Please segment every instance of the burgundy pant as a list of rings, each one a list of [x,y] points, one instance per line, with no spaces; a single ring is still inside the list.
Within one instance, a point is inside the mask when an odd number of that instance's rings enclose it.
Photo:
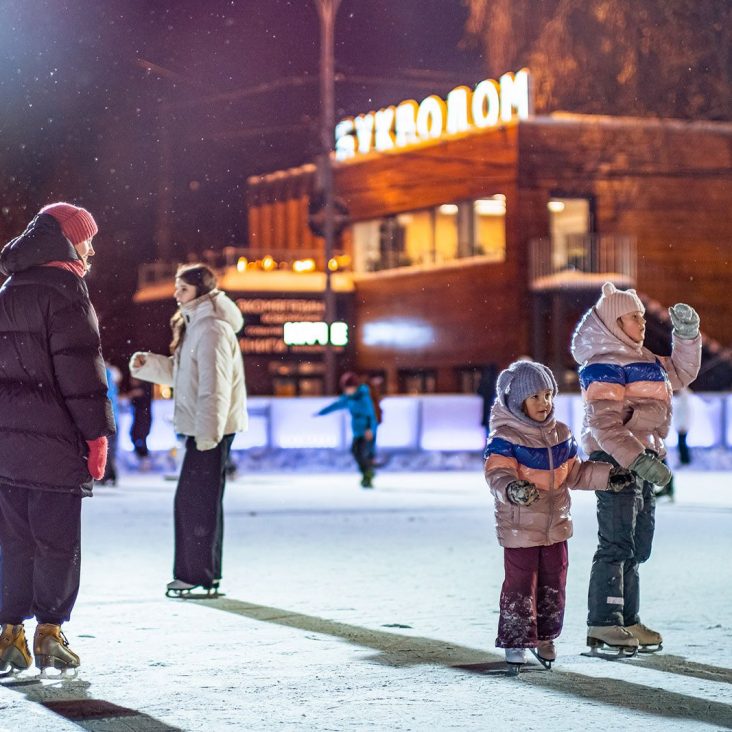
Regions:
[[[565,605],[565,592],[568,561],[567,541],[563,541],[552,545],[523,548],[504,548],[505,577],[500,598],[500,615],[496,647],[503,648],[536,647],[537,641],[555,639],[562,630]]]

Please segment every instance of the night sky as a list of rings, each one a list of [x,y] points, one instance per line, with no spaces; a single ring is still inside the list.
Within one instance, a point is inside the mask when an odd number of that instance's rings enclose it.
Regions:
[[[98,222],[97,259],[88,283],[102,324],[106,352],[123,365],[133,337],[130,313],[139,264],[156,258],[155,233],[161,205],[161,138],[170,139],[172,199],[169,208],[174,251],[181,261],[192,251],[246,244],[245,189],[248,176],[313,161],[318,149],[319,85],[319,22],[314,0],[5,0],[0,3],[0,162],[0,244],[18,234],[43,204],[63,199],[90,208]],[[467,10],[462,0],[342,0],[336,25],[336,119],[431,93],[444,94],[459,83],[474,84],[485,76],[480,48],[464,45]],[[240,93],[263,87],[259,93]]]
[[[0,35],[0,121],[3,179],[2,238],[11,237],[46,201],[63,198],[87,205],[100,220],[100,241],[113,240],[131,259],[153,259],[154,222],[159,198],[161,125],[172,140],[173,220],[179,251],[245,242],[244,189],[247,176],[313,160],[317,150],[319,36],[314,0],[14,0],[4,2]],[[342,0],[336,31],[336,71],[343,76],[336,89],[337,116],[365,111],[406,98],[444,92],[459,83],[476,83],[484,74],[479,48],[462,49],[467,10],[460,0]],[[236,92],[268,84],[280,87],[245,96]]]

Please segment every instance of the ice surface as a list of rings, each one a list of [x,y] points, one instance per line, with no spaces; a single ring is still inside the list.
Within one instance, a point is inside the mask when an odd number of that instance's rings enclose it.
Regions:
[[[534,670],[510,679],[494,645],[503,556],[495,540],[491,499],[479,472],[381,473],[372,492],[360,490],[355,473],[242,474],[227,489],[223,588],[226,599],[196,602],[164,598],[172,561],[172,501],[175,484],[155,475],[125,476],[117,488],[96,487],[96,496],[84,502],[82,586],[74,617],[64,629],[83,662],[77,682],[38,684],[30,671],[0,689],[0,731],[62,732],[66,730],[562,730],[719,730],[732,728],[732,596],[729,558],[732,547],[732,473],[683,471],[676,476],[677,502],[658,501],[654,554],[641,570],[642,620],[664,634],[664,652],[618,663],[584,658],[586,591],[596,529],[593,493],[574,492],[575,537],[571,539],[567,611],[554,671]]]

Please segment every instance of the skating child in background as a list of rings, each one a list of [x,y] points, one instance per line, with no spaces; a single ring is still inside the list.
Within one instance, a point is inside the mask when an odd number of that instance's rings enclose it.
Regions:
[[[600,460],[631,469],[638,481],[617,494],[597,493],[598,547],[594,557],[590,579],[587,641],[593,651],[605,645],[619,649],[641,646],[645,649],[660,650],[662,635],[640,622],[639,565],[650,557],[655,521],[654,485],[665,486],[672,476],[662,460],[665,454],[663,439],[668,434],[672,407],[672,391],[685,387],[695,379],[700,368],[701,346],[698,315],[689,305],[678,304],[670,309],[673,347],[671,357],[658,357],[644,347],[645,329],[644,306],[634,290],[620,291],[610,282],[603,284],[600,300],[583,316],[573,335],[572,354],[580,366],[579,376],[585,407],[582,447],[592,460]]]
[[[526,662],[525,650],[530,648],[544,666],[549,667],[556,658],[555,640],[561,632],[564,614],[566,577],[568,564],[567,540],[572,534],[569,488],[621,490],[634,481],[631,472],[600,463],[581,462],[577,456],[577,446],[569,427],[555,419],[553,403],[558,387],[550,369],[539,363],[517,360],[499,375],[496,386],[496,398],[490,414],[490,433],[485,454],[485,476],[495,499],[496,528],[499,544],[504,547],[505,577],[501,592],[497,647],[505,649],[507,663],[515,671]]]
[[[341,397],[319,411],[316,416],[321,416],[342,409],[348,409],[351,416],[351,427],[353,435],[351,450],[362,475],[361,486],[365,488],[372,488],[374,475],[372,446],[376,438],[377,420],[368,385],[361,383],[357,375],[352,372],[346,372],[341,377],[339,384],[343,393]]]

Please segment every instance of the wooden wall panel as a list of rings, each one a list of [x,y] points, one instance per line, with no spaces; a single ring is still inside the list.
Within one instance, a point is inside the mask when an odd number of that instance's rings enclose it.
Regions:
[[[635,235],[639,243],[638,289],[667,306],[685,300],[700,310],[704,332],[728,346],[732,344],[732,300],[729,296],[732,278],[732,125],[578,117],[566,120],[534,121],[520,125],[519,182],[521,200],[534,199],[533,211],[524,211],[527,218],[538,214],[537,203],[558,191],[594,194],[596,201],[597,232]]]
[[[517,142],[517,126],[512,125],[487,133],[469,135],[392,154],[376,154],[337,165],[335,171],[337,194],[348,206],[351,217],[355,220],[366,220],[405,211],[420,209],[455,201],[503,192],[504,188],[513,185],[516,173]]]
[[[523,313],[528,304],[522,301],[521,292],[505,274],[505,265],[482,263],[420,272],[407,272],[378,277],[368,277],[357,280],[355,337],[358,369],[367,370],[384,369],[392,375],[399,369],[449,369],[493,363],[503,366],[526,350],[528,319]],[[389,327],[393,327],[396,340],[388,344],[374,342],[376,329],[377,339],[388,340]],[[413,337],[427,336],[419,345],[410,343],[410,327]],[[389,386],[391,390],[396,386],[392,377]],[[456,384],[443,390],[457,389]]]

